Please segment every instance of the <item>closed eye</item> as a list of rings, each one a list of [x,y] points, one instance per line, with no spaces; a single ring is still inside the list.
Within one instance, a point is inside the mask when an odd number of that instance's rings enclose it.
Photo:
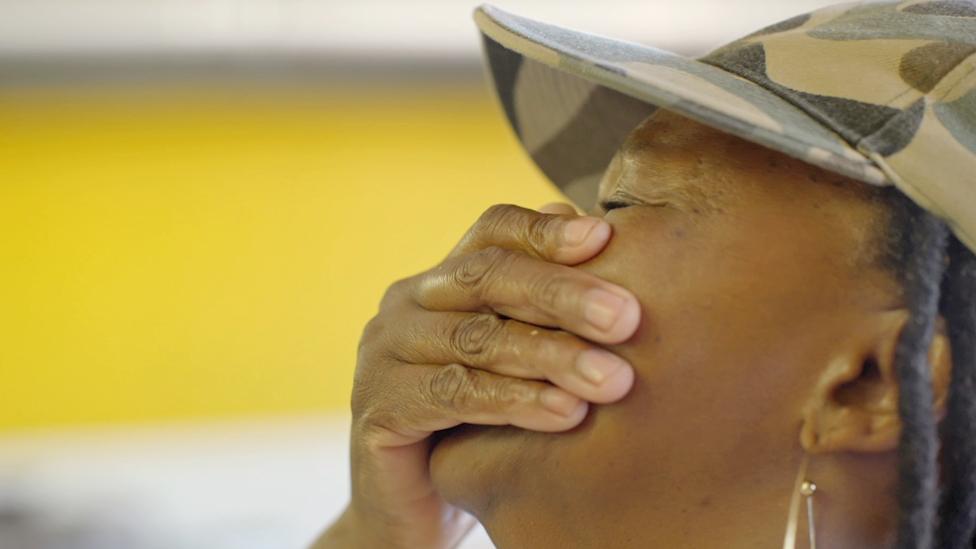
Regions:
[[[625,208],[633,205],[633,204],[617,200],[611,200],[600,201],[600,206],[603,210],[608,212],[615,209]]]

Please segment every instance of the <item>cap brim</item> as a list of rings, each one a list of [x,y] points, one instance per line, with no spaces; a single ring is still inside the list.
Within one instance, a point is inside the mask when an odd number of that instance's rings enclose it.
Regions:
[[[671,110],[700,122],[840,174],[875,185],[889,184],[885,174],[870,160],[837,135],[792,104],[763,87],[711,65],[648,46],[606,38],[530,20],[484,4],[473,15],[483,37],[484,48],[493,82],[508,119],[528,153],[548,178],[579,206],[589,208],[595,200],[599,179],[613,155],[629,132],[658,107]]]

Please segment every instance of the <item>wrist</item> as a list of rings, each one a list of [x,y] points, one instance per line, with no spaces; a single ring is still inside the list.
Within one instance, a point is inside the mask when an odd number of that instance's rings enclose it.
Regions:
[[[363,532],[362,523],[350,504],[337,519],[325,530],[313,544],[310,549],[364,549],[369,547],[367,540],[363,539]]]
[[[385,521],[376,518],[370,519],[369,513],[358,510],[352,501],[337,519],[323,532],[310,549],[373,549],[381,547],[385,549],[397,549],[401,547],[409,547],[396,541],[396,535],[390,535],[390,525],[384,526]]]

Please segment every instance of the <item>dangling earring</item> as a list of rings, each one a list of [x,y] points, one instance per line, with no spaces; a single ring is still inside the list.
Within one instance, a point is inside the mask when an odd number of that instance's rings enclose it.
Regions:
[[[816,549],[816,542],[813,506],[813,497],[817,489],[816,484],[806,478],[806,474],[809,458],[808,454],[804,454],[803,460],[795,482],[790,504],[786,533],[784,539],[783,549],[796,549],[796,533],[801,503],[801,499],[805,500],[807,516],[807,524],[810,549]]]

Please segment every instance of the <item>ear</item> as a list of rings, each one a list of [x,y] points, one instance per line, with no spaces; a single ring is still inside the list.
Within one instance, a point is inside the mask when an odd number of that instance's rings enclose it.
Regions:
[[[895,373],[894,356],[899,337],[910,316],[906,309],[875,313],[870,321],[849,338],[839,343],[833,358],[824,368],[804,409],[800,440],[804,449],[812,454],[844,451],[865,452],[884,452],[894,450],[898,444],[901,426],[898,410],[898,383]],[[944,415],[951,370],[950,348],[944,320],[939,317],[928,355],[934,394],[934,404],[938,422]]]

